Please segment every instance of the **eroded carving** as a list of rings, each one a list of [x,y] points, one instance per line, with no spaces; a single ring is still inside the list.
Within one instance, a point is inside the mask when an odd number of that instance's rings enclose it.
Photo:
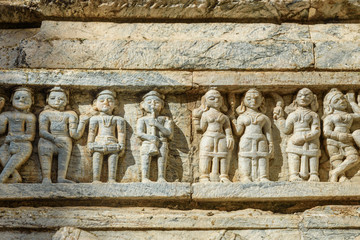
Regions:
[[[236,110],[237,114],[239,115],[237,119],[232,120],[234,128],[235,134],[241,136],[239,146],[238,160],[239,170],[242,182],[263,181],[269,181],[269,158],[273,156],[273,142],[271,126],[271,121],[264,113],[266,112],[265,103],[265,99],[259,91],[255,89],[249,89],[246,93],[240,105]]]
[[[5,133],[6,129],[8,131],[5,142],[0,148],[0,162],[4,168],[0,175],[0,183],[11,182],[22,182],[22,178],[18,171],[23,164],[28,160],[32,152],[32,142],[35,138],[36,126],[36,116],[29,111],[34,101],[32,92],[29,88],[23,87],[18,87],[14,92],[11,98],[12,105],[15,110],[1,113],[0,116],[0,133]],[[4,103],[3,97],[0,101],[0,110],[2,110]],[[12,175],[11,179],[8,178]]]
[[[113,115],[113,113],[115,106],[116,93],[109,90],[104,90],[99,93],[94,101],[94,108],[98,114],[90,118],[88,141],[88,148],[93,155],[93,183],[101,183],[100,179],[104,156],[108,154],[108,183],[112,183],[116,182],[116,176],[119,157],[124,155],[125,149],[126,126],[125,121],[122,117]]]
[[[203,133],[200,144],[200,159],[199,163],[200,177],[200,182],[210,182],[208,181],[217,182],[230,182],[228,174],[232,149],[234,145],[234,141],[229,118],[223,113],[227,112],[227,108],[219,91],[215,90],[209,90],[201,99],[201,106],[198,108],[193,110],[193,120],[196,131],[200,133]]]
[[[359,155],[358,151],[355,147],[355,141],[359,142],[360,130],[357,130],[351,133],[351,128],[353,124],[354,120],[360,120],[360,108],[355,102],[355,97],[353,93],[348,93],[348,99],[345,98],[344,94],[337,89],[333,89],[324,97],[324,124],[323,129],[326,140],[326,148],[330,158],[330,162],[332,169],[329,173],[329,182],[341,182],[348,181],[346,174],[347,171],[356,165],[359,161]],[[350,113],[348,108],[349,104],[355,113]]]
[[[50,90],[47,100],[47,105],[39,116],[39,131],[40,139],[38,145],[38,150],[41,166],[43,179],[42,183],[51,183],[51,176],[52,160],[54,155],[58,155],[58,170],[57,183],[73,183],[73,181],[66,179],[67,170],[70,160],[73,145],[72,138],[76,140],[82,137],[87,122],[89,118],[85,116],[80,116],[80,120],[78,124],[78,116],[74,111],[68,110],[66,108],[69,102],[68,95],[65,90],[59,87],[55,87]]]
[[[155,91],[151,91],[143,96],[143,100],[140,105],[141,109],[145,111],[146,115],[138,119],[137,124],[137,136],[141,139],[142,143],[140,151],[141,159],[141,164],[142,182],[150,182],[149,176],[150,172],[150,163],[153,158],[157,158],[158,168],[158,182],[166,182],[166,169],[169,149],[168,142],[173,137],[173,122],[169,117],[160,115],[164,107],[164,96]]]
[[[320,142],[319,138],[320,134],[320,120],[317,111],[319,107],[316,96],[309,88],[304,88],[299,90],[293,103],[286,108],[288,115],[286,121],[282,102],[278,103],[274,110],[273,115],[283,133],[291,136],[287,144],[286,150],[287,154],[290,174],[289,181],[300,181],[307,180],[316,182],[320,180],[318,174],[320,151]]]

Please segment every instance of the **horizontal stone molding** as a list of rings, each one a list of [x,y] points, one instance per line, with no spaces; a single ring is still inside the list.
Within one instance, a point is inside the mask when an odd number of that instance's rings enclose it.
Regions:
[[[259,183],[245,184],[241,183],[225,184],[218,183],[208,184],[198,183],[192,184],[192,200],[200,202],[207,202],[211,201],[218,202],[255,201],[269,201],[273,202],[278,201],[309,201],[350,200],[360,200],[360,186],[356,183],[331,183],[323,182],[319,183],[299,182],[267,182],[265,183]]]
[[[291,0],[282,1],[270,0],[262,1],[248,0],[226,1],[218,1],[206,0],[202,1],[192,0],[157,1],[147,0],[143,1],[137,0],[115,0],[99,1],[81,0],[69,1],[65,4],[60,1],[18,0],[14,1],[10,0],[2,0],[0,3],[0,22],[5,23],[31,23],[49,19],[74,20],[121,21],[148,20],[168,21],[171,20],[178,21],[193,20],[204,21],[208,19],[216,20],[244,22],[284,22],[288,21],[309,22],[336,20],[337,21],[359,21],[360,7],[358,1],[346,0],[334,1],[312,0],[290,1]]]
[[[236,92],[240,92],[252,87],[256,87],[264,91],[272,91],[281,89],[283,93],[290,92],[304,86],[325,88],[338,87],[345,90],[352,87],[360,87],[360,72],[326,72],[322,71],[316,72],[260,72],[218,71],[164,71],[120,70],[56,70],[34,69],[22,69],[0,70],[0,84],[10,87],[17,85],[27,85],[33,87],[40,88],[56,86],[61,86],[76,89],[82,88],[89,89],[95,89],[98,87],[110,87],[122,92],[131,92],[148,91],[154,89],[159,89],[163,92],[187,92],[193,89],[215,87],[221,91]]]
[[[67,226],[75,227],[83,229],[102,230],[122,231],[127,230],[212,230],[221,229],[225,230],[248,229],[333,229],[351,229],[360,227],[360,218],[358,213],[360,206],[333,206],[317,207],[298,214],[274,214],[268,211],[264,211],[252,209],[241,210],[228,212],[215,210],[194,210],[188,211],[163,209],[155,208],[113,208],[81,207],[68,207],[56,208],[46,207],[34,208],[30,207],[8,208],[0,208],[0,228],[5,229],[56,229]]]
[[[267,23],[259,24],[215,23],[131,23],[73,22],[65,22],[43,21],[39,32],[30,37],[15,36],[18,42],[17,48],[0,47],[0,51],[4,51],[4,57],[0,62],[0,67],[7,68],[19,67],[28,68],[68,69],[149,70],[235,70],[260,71],[338,70],[356,71],[360,69],[357,59],[360,58],[360,24],[328,24],[306,25],[287,23],[279,25]]]

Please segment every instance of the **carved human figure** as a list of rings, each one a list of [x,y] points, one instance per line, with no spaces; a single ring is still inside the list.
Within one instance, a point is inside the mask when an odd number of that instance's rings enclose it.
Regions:
[[[318,174],[320,151],[320,143],[319,139],[320,133],[320,120],[318,114],[316,113],[318,109],[318,104],[316,96],[309,88],[304,88],[299,90],[294,101],[288,108],[289,110],[289,114],[286,121],[284,117],[284,110],[279,106],[283,105],[278,103],[274,110],[274,119],[278,121],[280,127],[284,134],[288,135],[292,134],[288,142],[286,150],[288,158],[289,172],[290,174],[289,181],[300,181],[307,180],[316,182],[320,180]]]
[[[51,183],[51,176],[52,160],[54,155],[58,155],[58,170],[57,183],[73,183],[73,181],[66,179],[66,176],[73,146],[72,138],[76,140],[81,138],[84,132],[85,127],[89,117],[80,116],[80,120],[78,124],[78,116],[74,111],[66,110],[66,107],[69,102],[67,94],[64,89],[57,87],[53,87],[50,91],[46,101],[48,105],[44,109],[39,116],[39,131],[40,139],[38,145],[38,150],[41,166],[43,179],[42,183]]]
[[[11,98],[12,105],[15,110],[1,113],[0,116],[0,134],[5,133],[6,129],[8,131],[5,142],[0,148],[0,161],[3,167],[3,170],[0,175],[0,182],[3,183],[9,181],[9,178],[12,174],[12,182],[22,182],[22,179],[18,171],[23,164],[28,160],[32,152],[32,142],[35,138],[36,124],[36,118],[34,114],[30,113],[30,109],[34,101],[33,98],[32,92],[29,88],[23,87],[18,87],[14,92]],[[1,103],[1,108],[3,107],[3,103]]]
[[[349,180],[346,176],[346,171],[350,169],[359,163],[359,153],[355,147],[354,136],[350,131],[354,120],[360,120],[359,107],[355,102],[355,98],[353,94],[348,95],[350,103],[345,97],[344,94],[337,89],[333,89],[324,97],[324,124],[323,129],[326,140],[326,147],[330,158],[330,162],[332,169],[329,173],[329,182],[343,182]],[[348,110],[349,102],[352,108],[355,113],[349,113],[349,108]]]
[[[210,90],[201,98],[201,106],[198,108],[193,110],[193,119],[195,128],[197,132],[203,133],[200,143],[200,157],[199,162],[200,178],[200,182],[210,182],[208,181],[217,182],[219,181],[224,182],[230,182],[228,174],[230,164],[231,152],[234,145],[234,141],[229,118],[223,112],[227,112],[227,108],[219,91],[215,90]]]
[[[113,111],[115,107],[115,102],[116,94],[109,90],[104,90],[99,93],[94,101],[94,108],[99,114],[91,117],[89,125],[88,148],[93,155],[93,183],[100,183],[100,179],[104,156],[108,154],[108,183],[112,183],[116,182],[116,176],[119,157],[123,156],[125,151],[126,126],[125,121],[122,117],[113,115]]]
[[[149,176],[150,172],[150,164],[152,159],[157,159],[158,167],[158,182],[166,182],[166,170],[169,148],[168,141],[172,139],[173,133],[173,122],[169,117],[160,115],[164,107],[164,96],[155,91],[151,91],[144,95],[140,105],[141,109],[145,111],[146,115],[138,119],[137,124],[137,136],[141,139],[142,143],[140,151],[141,159],[142,182],[150,182]]]
[[[237,119],[232,120],[235,129],[235,133],[240,136],[238,164],[242,182],[263,181],[269,181],[269,159],[273,154],[273,143],[271,125],[270,119],[264,114],[266,110],[265,107],[265,99],[259,91],[255,89],[249,89],[246,93],[240,105],[236,111],[239,115]]]

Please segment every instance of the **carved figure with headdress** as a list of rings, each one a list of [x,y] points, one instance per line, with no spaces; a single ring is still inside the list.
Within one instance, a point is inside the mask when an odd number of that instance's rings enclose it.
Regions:
[[[241,136],[239,144],[238,162],[241,179],[242,182],[263,181],[269,181],[269,160],[273,155],[273,142],[271,126],[271,121],[264,113],[266,112],[265,103],[265,99],[261,93],[261,92],[256,89],[250,89],[245,94],[241,102],[241,104],[236,110],[238,116],[237,120],[233,119],[233,125],[235,130],[235,134]]]
[[[125,151],[126,128],[125,121],[122,117],[113,115],[113,112],[115,107],[116,93],[110,90],[104,90],[99,93],[94,101],[93,106],[94,110],[99,114],[90,118],[88,141],[88,148],[93,156],[93,183],[100,183],[101,173],[104,156],[108,156],[108,183],[116,183],[116,177],[119,157],[123,156]]]
[[[173,133],[173,122],[169,117],[160,115],[164,107],[164,96],[156,91],[151,91],[144,95],[140,104],[140,108],[145,112],[145,116],[138,119],[137,124],[137,135],[142,142],[140,151],[141,159],[141,164],[142,182],[150,182],[150,164],[153,159],[157,159],[158,171],[158,175],[157,182],[166,182],[166,169],[169,150],[168,141],[172,139]]]
[[[231,127],[229,117],[224,114],[228,110],[224,102],[224,100],[219,91],[212,89],[207,92],[201,99],[201,106],[198,108],[193,110],[193,120],[196,131],[203,134],[200,143],[199,169],[200,173],[200,182],[230,182],[228,174],[231,156],[231,151],[234,145],[234,141]]]
[[[50,90],[46,100],[47,104],[39,116],[39,131],[40,139],[38,145],[38,150],[42,173],[43,178],[42,183],[52,183],[51,176],[52,162],[54,155],[58,155],[58,166],[57,183],[73,183],[73,181],[66,179],[67,172],[70,160],[73,144],[72,139],[80,139],[84,133],[85,127],[89,118],[85,116],[80,116],[80,120],[78,123],[78,116],[75,112],[68,109],[69,97],[67,91],[66,91],[60,87],[55,87]]]
[[[285,121],[285,115],[282,103],[278,103],[274,110],[274,119],[278,122],[282,132],[287,135],[291,135],[286,147],[289,169],[289,181],[300,181],[307,180],[316,182],[320,181],[318,172],[320,152],[320,120],[317,111],[319,107],[316,96],[309,88],[304,88],[299,90],[292,104],[291,104],[286,108],[288,115]]]
[[[0,134],[7,132],[4,144],[0,148],[0,161],[3,167],[3,169],[0,175],[0,183],[11,182],[22,182],[22,178],[18,171],[24,163],[28,160],[32,153],[32,142],[35,138],[36,126],[36,118],[34,114],[30,112],[31,107],[34,102],[33,94],[30,88],[24,87],[19,87],[14,90],[12,97],[11,95],[11,100],[14,110],[4,112],[0,114]],[[1,103],[1,108],[3,107],[3,103]]]

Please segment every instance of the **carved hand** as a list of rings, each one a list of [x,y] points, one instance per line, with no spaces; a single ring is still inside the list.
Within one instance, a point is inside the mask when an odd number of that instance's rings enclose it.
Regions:
[[[60,138],[56,138],[55,136],[54,142],[56,146],[60,148],[64,148],[66,145],[66,143]]]
[[[94,151],[94,144],[95,143],[91,142],[87,144],[87,147],[91,153]]]
[[[351,102],[355,102],[355,95],[354,91],[350,91],[345,95],[348,101]]]
[[[351,134],[343,133],[339,133],[339,141],[348,143],[353,141],[353,138]]]
[[[234,145],[234,138],[231,136],[227,136],[226,139],[227,144],[227,148],[230,150],[232,150]]]
[[[197,118],[200,119],[204,111],[202,108],[196,108],[198,109],[194,109],[193,112],[193,118]]]
[[[279,119],[284,118],[285,114],[283,108],[279,106],[276,106],[273,111],[273,116],[274,120],[278,120]]]
[[[305,138],[303,137],[298,137],[292,140],[293,144],[300,146],[304,144],[305,142]]]
[[[88,123],[87,122],[89,121],[90,117],[91,116],[84,115],[80,115],[79,123],[80,122]]]

